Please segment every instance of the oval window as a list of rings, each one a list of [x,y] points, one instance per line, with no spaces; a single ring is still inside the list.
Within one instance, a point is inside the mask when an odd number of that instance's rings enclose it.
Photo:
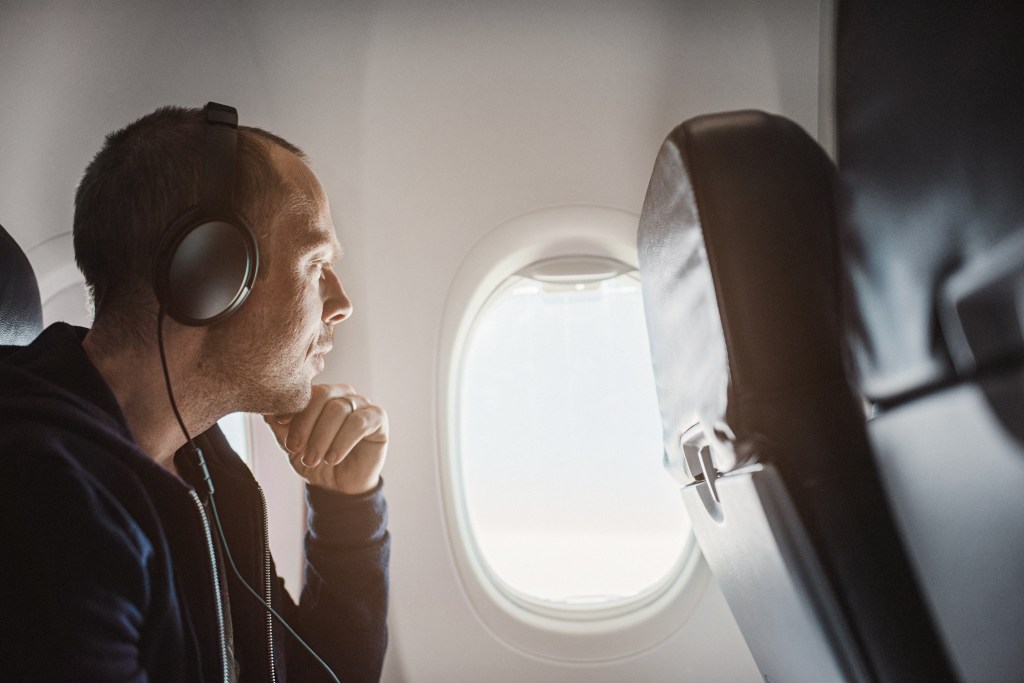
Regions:
[[[548,606],[583,609],[625,604],[657,589],[673,577],[690,538],[690,525],[679,499],[678,488],[661,466],[661,428],[638,276],[634,268],[608,258],[566,257],[534,263],[502,282],[473,319],[462,357],[458,394],[459,456],[465,511],[475,549],[494,580],[511,596]]]

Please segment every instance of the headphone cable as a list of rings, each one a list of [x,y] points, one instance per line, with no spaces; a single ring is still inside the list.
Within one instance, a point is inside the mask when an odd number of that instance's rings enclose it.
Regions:
[[[323,660],[296,632],[279,613],[254,590],[242,576],[236,565],[227,543],[222,527],[214,496],[215,488],[204,455],[187,430],[176,403],[172,389],[163,341],[163,320],[165,313],[163,305],[158,310],[157,333],[159,353],[166,386],[171,406],[180,428],[188,444],[195,454],[209,494],[208,499],[222,549],[234,574],[242,585],[299,643],[324,669],[336,683],[341,683],[333,671]]]

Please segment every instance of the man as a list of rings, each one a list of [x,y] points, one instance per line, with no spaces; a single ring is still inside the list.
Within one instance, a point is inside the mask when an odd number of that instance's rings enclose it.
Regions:
[[[232,204],[250,223],[260,250],[258,274],[246,301],[225,319],[206,326],[190,326],[163,315],[154,288],[155,259],[168,226],[204,192],[205,111],[162,108],[110,136],[87,169],[76,194],[74,228],[75,256],[92,292],[96,319],[90,331],[54,324],[27,348],[0,347],[0,471],[5,584],[11,597],[0,614],[3,679],[12,680],[95,681],[332,680],[328,673],[249,591],[268,601],[344,682],[379,679],[385,647],[389,539],[380,476],[389,436],[385,412],[347,386],[311,386],[332,343],[333,327],[352,312],[333,265],[340,253],[325,193],[298,148],[261,129],[238,127]],[[310,515],[305,588],[296,607],[277,576],[266,545],[265,502],[255,481],[215,426],[216,420],[236,410],[262,414],[296,470],[306,481]],[[183,430],[196,435],[198,451],[187,445]],[[157,337],[158,319],[162,328],[164,360]]]

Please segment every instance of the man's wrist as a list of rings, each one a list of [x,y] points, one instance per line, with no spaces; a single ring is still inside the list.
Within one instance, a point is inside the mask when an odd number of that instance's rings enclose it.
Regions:
[[[308,527],[313,537],[347,544],[351,543],[356,544],[371,542],[383,537],[386,530],[387,518],[387,508],[383,493],[383,479],[379,478],[375,488],[360,494],[348,494],[331,489],[310,485],[306,487],[307,502],[309,506]]]
[[[335,488],[321,487],[326,490],[352,496],[359,496],[371,492],[379,486],[381,481],[380,475],[375,475],[371,478],[349,482],[339,482]],[[315,484],[312,486],[319,486]]]

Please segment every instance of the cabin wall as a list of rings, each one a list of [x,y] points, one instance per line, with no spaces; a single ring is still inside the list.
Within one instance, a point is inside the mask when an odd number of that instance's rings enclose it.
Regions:
[[[443,511],[436,388],[439,379],[441,322],[456,271],[487,232],[515,217],[543,207],[578,204],[612,207],[639,214],[654,158],[665,135],[680,122],[697,114],[750,107],[788,115],[814,134],[819,128],[819,4],[811,0],[688,2],[675,0],[504,2],[385,0],[346,3],[328,0],[139,3],[128,0],[7,3],[0,12],[0,221],[28,251],[49,241],[59,248],[37,250],[36,268],[57,268],[68,261],[73,192],[79,176],[106,133],[166,103],[200,106],[210,99],[238,106],[241,121],[279,133],[306,150],[331,199],[333,218],[347,254],[338,269],[354,305],[354,316],[339,328],[324,378],[352,383],[389,410],[393,439],[385,475],[393,538],[391,643],[385,681],[761,680],[716,585],[709,581],[688,623],[643,655],[593,666],[542,660],[507,646],[480,626],[455,570]]]
[[[497,642],[476,620],[449,555],[436,550],[449,543],[440,500],[437,406],[438,330],[453,274],[477,241],[501,223],[534,209],[561,204],[592,204],[640,211],[653,161],[664,136],[682,120],[701,113],[750,107],[788,114],[813,132],[817,124],[817,7],[812,3],[779,7],[777,20],[757,3],[663,3],[563,3],[476,8],[469,2],[426,11],[414,3],[383,4],[374,19],[364,102],[363,254],[368,279],[360,310],[344,334],[365,334],[370,387],[390,412],[395,434],[386,478],[391,499],[395,540],[392,672],[404,680],[638,680],[751,681],[759,679],[713,584],[689,623],[645,656],[594,666],[538,662]],[[361,357],[344,356],[339,366],[355,370]],[[355,347],[343,336],[342,349]]]

